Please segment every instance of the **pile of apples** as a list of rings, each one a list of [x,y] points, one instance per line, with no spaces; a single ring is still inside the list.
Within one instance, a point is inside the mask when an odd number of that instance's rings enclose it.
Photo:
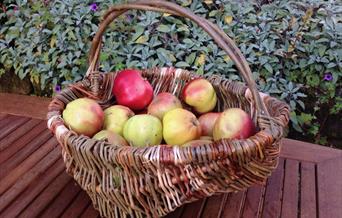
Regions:
[[[63,112],[63,118],[65,123],[69,128],[77,133],[100,140],[106,140],[114,145],[149,146],[163,144],[186,146],[196,146],[204,144],[209,144],[216,140],[224,138],[233,139],[242,139],[247,138],[255,133],[255,127],[249,115],[239,108],[231,108],[221,112],[212,112],[216,106],[217,102],[217,96],[215,90],[209,81],[203,78],[195,79],[187,83],[183,89],[181,96],[184,103],[173,94],[165,92],[160,93],[154,97],[152,85],[142,76],[139,70],[123,70],[118,73],[114,81],[113,88],[113,94],[116,98],[117,104],[109,107],[103,111],[99,104],[94,100],[87,98],[76,99],[68,104]]]

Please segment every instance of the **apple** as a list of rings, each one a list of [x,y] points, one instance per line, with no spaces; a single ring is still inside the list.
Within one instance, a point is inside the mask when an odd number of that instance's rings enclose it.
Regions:
[[[179,99],[174,95],[170,93],[165,92],[161,92],[163,93],[160,93],[155,97],[147,108],[148,114],[150,114],[157,117],[162,120],[163,116],[169,111],[176,108],[182,108],[182,105]]]
[[[218,140],[223,138],[234,139],[244,139],[249,137],[255,133],[255,127],[253,122],[249,115],[246,112],[239,108],[230,108],[221,113],[222,114],[218,117],[214,126],[213,135],[214,140]]]
[[[202,136],[198,139],[203,140],[208,140],[213,141],[213,137],[209,136]]]
[[[93,139],[102,140],[106,140],[110,143],[114,145],[128,146],[128,145],[124,138],[118,134],[114,132],[107,130],[103,130],[97,133],[93,136]]]
[[[120,105],[114,105],[104,110],[105,119],[104,120],[104,129],[111,131],[118,134],[122,136],[123,134],[123,129],[124,125],[129,118],[133,116],[134,116],[134,112],[129,109],[128,107]]]
[[[62,115],[64,121],[67,126],[76,133],[85,135],[91,137],[96,133],[102,129],[104,118],[104,113],[100,105],[94,100],[87,98],[79,98],[68,103]]]
[[[113,94],[116,98],[117,102],[121,105],[126,106],[133,110],[141,110],[145,108],[152,101],[153,95],[153,89],[151,85],[147,80],[143,78],[140,71],[131,69],[119,71],[114,80],[113,89]]]
[[[184,147],[190,147],[188,146],[195,147],[200,146],[206,144],[210,144],[214,141],[210,140],[200,139],[198,140],[193,140],[186,143],[181,146]]]
[[[199,138],[201,135],[201,129],[200,124],[195,115],[189,111],[181,108],[176,108],[166,113],[163,118],[163,137],[167,144],[174,145],[181,145],[189,141]]]
[[[151,115],[146,114],[142,114],[140,115],[136,115],[130,118],[125,124],[123,131],[124,138],[128,141],[131,145],[140,147],[143,146],[159,145],[162,141],[162,129],[163,129],[161,121],[158,118]]]
[[[202,132],[202,136],[213,136],[213,130],[215,123],[217,119],[221,113],[217,112],[211,112],[204,114],[200,116],[198,120],[199,120],[201,126]]]
[[[210,82],[205,79],[201,78],[198,78],[193,80],[186,84],[182,92],[182,96],[184,101],[195,109],[195,111],[201,114],[212,111],[215,107],[217,102],[217,96],[215,90]]]

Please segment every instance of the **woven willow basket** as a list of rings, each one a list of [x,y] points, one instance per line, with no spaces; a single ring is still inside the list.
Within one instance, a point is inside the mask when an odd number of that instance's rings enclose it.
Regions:
[[[89,58],[90,65],[85,78],[81,81],[70,86],[54,97],[49,106],[48,119],[48,127],[55,135],[62,147],[62,155],[68,172],[89,195],[96,209],[105,217],[160,217],[165,215],[186,203],[222,192],[233,192],[243,190],[255,184],[264,184],[266,179],[277,166],[280,147],[280,140],[289,119],[289,107],[284,103],[272,97],[258,92],[251,75],[251,71],[245,59],[235,44],[225,33],[212,23],[175,4],[165,1],[140,1],[131,3],[114,6],[107,11],[96,35],[93,40]],[[185,70],[170,68],[159,68],[142,70],[143,76],[149,80],[154,88],[154,94],[167,91],[179,96],[183,86],[189,81],[195,78],[204,77],[210,81],[215,88],[218,98],[218,103],[215,110],[220,111],[233,107],[241,108],[250,114],[259,130],[254,136],[244,140],[236,140],[222,139],[206,145],[195,147],[185,147],[162,145],[141,148],[113,145],[107,142],[94,140],[82,135],[78,135],[65,126],[61,115],[67,103],[78,98],[87,97],[95,99],[104,109],[116,103],[111,91],[116,73],[101,73],[97,71],[102,36],[107,26],[116,18],[130,9],[148,10],[161,12],[189,18],[203,28],[230,57],[235,63],[247,86],[241,83],[233,82],[219,76],[200,76]]]

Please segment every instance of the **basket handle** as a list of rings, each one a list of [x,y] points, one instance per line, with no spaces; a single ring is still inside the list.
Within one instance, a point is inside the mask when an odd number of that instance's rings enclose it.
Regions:
[[[260,95],[256,87],[256,84],[252,76],[251,70],[245,58],[232,39],[229,38],[223,30],[211,22],[176,4],[171,2],[158,0],[150,1],[143,0],[139,1],[123,4],[113,6],[107,10],[96,34],[93,39],[89,55],[89,62],[90,64],[87,73],[87,77],[97,71],[99,56],[101,48],[102,36],[109,24],[116,18],[129,10],[139,10],[154,11],[163,13],[167,13],[188,18],[193,21],[207,32],[214,40],[229,56],[236,66],[241,76],[242,76],[250,90],[256,106],[257,113],[269,117],[269,114],[261,99]]]

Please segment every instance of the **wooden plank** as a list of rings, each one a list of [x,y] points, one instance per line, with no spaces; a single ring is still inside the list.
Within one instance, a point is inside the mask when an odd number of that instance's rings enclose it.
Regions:
[[[314,163],[306,162],[302,162],[301,165],[301,174],[300,191],[301,195],[299,196],[301,197],[300,204],[300,217],[303,218],[309,218],[316,217],[317,212],[316,205],[316,186],[315,165]]]
[[[31,182],[29,186],[21,193],[16,198],[4,211],[0,213],[0,217],[14,217],[18,216],[23,209],[33,201],[35,197],[39,195],[44,188],[49,184],[61,173],[62,173],[65,168],[62,160],[61,158],[58,160],[51,166],[47,170],[43,172]],[[13,193],[14,189],[13,187],[9,190]],[[68,198],[63,200],[67,202]],[[20,182],[19,180],[17,183]],[[5,192],[4,197],[6,194]]]
[[[224,196],[223,194],[218,194],[220,195],[214,195],[208,198],[207,197],[207,201],[203,209],[203,211],[201,215],[201,217],[206,218],[215,218],[219,217],[220,207],[221,206],[219,202],[220,202],[223,200]]]
[[[8,123],[10,123],[16,120],[17,119],[19,119],[19,117],[12,115],[7,114],[7,116],[3,119],[0,121],[0,130],[4,128],[10,124]]]
[[[33,118],[42,119],[46,119],[47,109],[49,104],[51,100],[50,98],[39,97],[35,96],[30,96],[14,94],[4,93],[0,93],[0,102],[6,102],[6,104],[0,104],[0,112],[10,114],[29,117]]]
[[[52,164],[56,162],[59,157],[60,159],[60,149],[57,147],[42,159],[38,163],[19,178],[18,179],[14,185],[9,189],[1,196],[2,202],[0,206],[0,211],[4,209],[8,204],[12,202],[15,198],[17,196],[29,186],[32,181],[49,168]]]
[[[201,199],[194,202],[184,205],[183,213],[182,213],[181,217],[186,218],[196,218],[200,217],[201,214],[204,206],[206,202],[206,199]]]
[[[280,158],[279,163],[277,169],[276,169],[268,180],[267,183],[264,200],[262,215],[262,217],[266,218],[270,218],[279,217],[281,213],[281,206],[282,190],[283,186],[284,166],[284,160]]]
[[[56,218],[60,217],[63,212],[74,200],[81,190],[81,188],[76,184],[74,180],[71,180],[64,188],[60,193],[49,205],[46,209],[40,216],[43,217],[52,218]]]
[[[29,121],[24,124],[14,131],[13,131],[1,140],[0,139],[0,144],[1,150],[3,150],[9,147],[13,142],[21,137],[41,122],[43,121],[35,119],[30,119]]]
[[[319,217],[342,217],[342,206],[341,208],[342,202],[342,155],[341,157],[331,160],[326,161],[318,164],[317,167],[317,179],[318,193]]]
[[[37,217],[50,203],[63,189],[71,180],[72,178],[66,173],[62,173],[51,183],[31,202],[29,206],[24,209],[18,217]]]
[[[0,164],[1,170],[1,174],[3,177],[5,176],[28,157],[35,151],[40,148],[42,144],[43,144],[51,138],[51,133],[47,130],[46,130],[34,140],[30,142],[24,147],[16,152],[15,149],[17,147],[10,148],[5,150],[3,155],[1,155],[1,162],[4,158],[6,160],[5,162]]]
[[[42,147],[35,152],[12,171],[5,177],[1,179],[0,192],[0,194],[4,193],[7,189],[13,185],[17,180],[18,179],[29,170],[47,154],[57,146],[56,140],[52,137],[49,141],[45,143]]]
[[[27,122],[31,118],[19,117],[15,121],[11,122],[6,126],[1,129],[0,134],[0,140],[2,139],[22,125]],[[0,151],[4,150],[3,149],[1,145],[0,147]]]
[[[9,116],[8,114],[4,113],[0,113],[0,122],[4,119]]]
[[[222,211],[221,217],[228,218],[233,218],[240,217],[242,213],[242,211],[244,204],[246,195],[246,191],[240,191],[236,193],[229,193],[227,200]]]
[[[99,215],[98,211],[94,209],[94,208],[92,204],[89,204],[87,208],[81,216],[83,218],[97,218]]]
[[[299,169],[299,163],[297,160],[293,160],[287,159],[285,165],[284,185],[283,192],[282,207],[282,211],[281,209],[282,214],[281,217],[291,218],[292,217],[297,217],[298,213],[299,196],[298,191],[299,193],[299,176],[300,178]]]
[[[340,157],[342,156],[342,150],[336,149],[309,143],[290,139],[283,139],[282,142],[283,144],[280,155],[281,157],[291,159],[295,159],[301,161],[318,163],[326,160],[335,158]]]
[[[250,187],[247,191],[246,198],[242,215],[242,217],[247,218],[261,217],[260,216],[262,210],[263,200],[263,196],[265,192],[265,186],[252,186],[254,187]]]
[[[76,198],[68,208],[64,212],[61,217],[62,218],[79,217],[85,209],[86,209],[90,202],[90,198],[89,197],[86,193],[85,191],[81,191]]]
[[[52,137],[52,135],[48,129],[46,127],[44,123],[41,123],[36,126],[30,131],[29,131],[19,139],[12,144],[8,148],[1,152],[0,160],[0,164],[1,164],[19,151],[24,147],[29,145],[33,143],[39,143],[42,138],[48,137]],[[39,134],[45,135],[44,136],[44,137],[40,135]],[[42,131],[46,130],[45,131],[45,132]],[[39,135],[38,137],[36,136]]]

